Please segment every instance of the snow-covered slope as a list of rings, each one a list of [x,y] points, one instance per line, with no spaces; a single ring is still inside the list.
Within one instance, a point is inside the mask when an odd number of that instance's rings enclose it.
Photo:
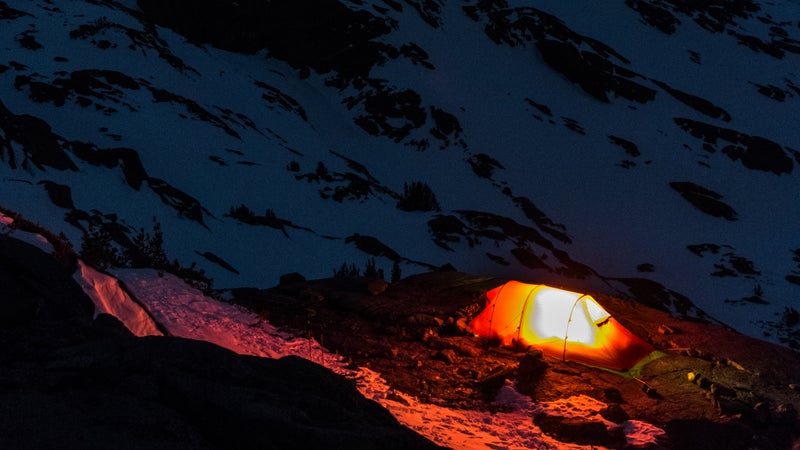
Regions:
[[[800,281],[800,209],[797,205],[800,130],[795,121],[800,108],[800,5],[793,1],[688,3],[666,0],[617,0],[610,3],[538,1],[341,1],[310,10],[304,2],[235,2],[216,14],[203,2],[193,2],[192,15],[165,2],[97,0],[7,0],[0,3],[0,205],[67,237],[78,249],[85,233],[127,246],[159,224],[167,254],[187,266],[195,262],[221,287],[274,285],[283,273],[299,272],[308,277],[327,277],[345,262],[363,269],[371,257],[388,278],[394,264],[405,274],[450,264],[462,271],[564,285],[630,297],[687,315],[702,314],[694,306],[745,332],[779,341],[770,326],[794,301]]]

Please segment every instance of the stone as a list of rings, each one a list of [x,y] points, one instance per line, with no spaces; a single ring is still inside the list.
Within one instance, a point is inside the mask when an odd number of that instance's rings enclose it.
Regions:
[[[380,279],[376,279],[369,282],[367,286],[367,290],[373,295],[378,295],[386,291],[389,285],[389,283],[384,280]]]
[[[306,282],[306,278],[301,274],[297,272],[291,272],[280,276],[279,283],[280,287],[295,287],[302,284]]]
[[[610,432],[603,422],[576,418],[567,418],[559,416],[553,416],[542,414],[534,417],[534,423],[546,434],[551,436],[560,441],[582,445],[598,445],[618,448],[625,444],[625,440],[624,435],[620,436],[619,434]]]
[[[612,403],[598,412],[605,419],[618,424],[622,423],[626,421],[630,418],[626,411],[617,403]]]

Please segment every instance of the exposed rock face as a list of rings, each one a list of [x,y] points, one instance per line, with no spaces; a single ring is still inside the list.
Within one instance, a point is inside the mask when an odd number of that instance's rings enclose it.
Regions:
[[[656,94],[655,90],[633,80],[637,74],[613,62],[611,58],[626,64],[630,62],[611,48],[596,40],[575,32],[554,16],[533,7],[509,8],[506,2],[482,2],[476,6],[465,6],[464,10],[468,16],[477,21],[484,19],[480,15],[485,15],[486,24],[485,33],[498,44],[503,43],[514,46],[533,41],[544,61],[551,67],[579,86],[586,92],[602,102],[611,102],[609,94],[642,103],[653,100]],[[579,50],[586,47],[591,49]]]
[[[794,163],[782,146],[763,137],[750,135],[731,129],[719,127],[709,124],[685,118],[674,118],[675,123],[694,137],[703,139],[704,143],[703,148],[712,154],[718,150],[717,146],[723,141],[728,143],[720,151],[734,161],[740,161],[746,167],[750,169],[771,172],[779,175],[785,173],[792,174]]]
[[[156,23],[171,28],[197,42],[208,43],[227,50],[251,53],[266,48],[273,56],[287,61],[297,68],[309,67],[323,74],[332,70],[342,74],[365,75],[373,65],[384,57],[385,46],[370,40],[391,31],[386,24],[366,11],[353,11],[338,1],[323,2],[283,0],[264,2],[258,0],[220,1],[200,1],[187,4],[154,0],[138,0],[137,5]]]
[[[12,112],[0,101],[0,131],[4,132],[4,137],[0,137],[0,158],[15,169],[18,163],[24,170],[32,165],[41,169],[46,166],[61,170],[77,170],[76,166],[66,154],[63,145],[63,139],[53,133],[51,127],[44,121],[34,116],[23,114],[17,115]],[[13,140],[22,146],[20,162],[11,144]]]
[[[139,448],[232,448],[438,448],[427,440],[401,426],[384,408],[360,395],[351,382],[318,365],[296,357],[273,360],[239,355],[208,343],[170,337],[136,338],[114,317],[102,314],[92,321],[93,305],[65,270],[43,252],[23,242],[0,235],[0,418],[0,448]]]

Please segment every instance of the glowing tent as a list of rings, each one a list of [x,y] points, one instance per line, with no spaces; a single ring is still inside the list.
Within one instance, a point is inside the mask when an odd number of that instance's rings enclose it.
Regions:
[[[469,324],[476,334],[486,338],[499,340],[502,345],[510,345],[516,342],[539,347],[545,354],[562,359],[615,370],[627,370],[653,351],[652,347],[625,328],[618,322],[590,296],[542,285],[527,284],[515,281],[511,281],[487,292],[487,307]]]

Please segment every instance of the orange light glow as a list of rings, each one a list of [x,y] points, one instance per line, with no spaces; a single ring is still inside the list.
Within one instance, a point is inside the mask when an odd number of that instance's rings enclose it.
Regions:
[[[534,285],[511,281],[488,292],[487,307],[469,324],[478,336],[499,340],[502,345],[511,345],[517,343],[539,347],[546,354],[560,358],[620,370],[629,368],[653,351],[652,347],[634,335],[620,324],[590,296],[542,285]]]

